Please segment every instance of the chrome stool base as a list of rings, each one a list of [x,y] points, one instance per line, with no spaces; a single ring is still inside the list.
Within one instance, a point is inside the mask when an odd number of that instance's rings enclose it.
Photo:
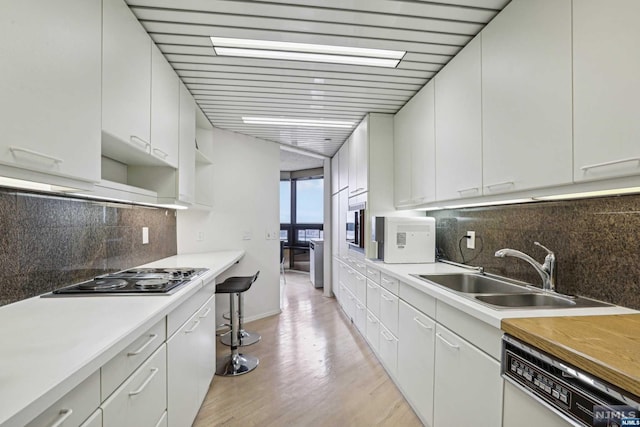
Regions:
[[[221,376],[237,376],[245,374],[255,369],[259,363],[259,359],[253,356],[238,353],[232,354],[219,359],[216,364],[216,375]]]
[[[238,346],[242,347],[251,345],[256,343],[261,340],[261,335],[257,333],[253,332],[249,332],[242,329],[239,333]],[[231,346],[231,335],[232,334],[228,333],[224,335],[223,334],[220,340],[221,344],[228,346]]]

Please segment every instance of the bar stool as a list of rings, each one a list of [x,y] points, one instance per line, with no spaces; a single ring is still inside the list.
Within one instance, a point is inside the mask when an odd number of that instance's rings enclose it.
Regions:
[[[243,293],[238,293],[238,307],[237,311],[238,317],[238,346],[242,347],[254,344],[261,340],[261,335],[255,332],[246,331],[243,326],[244,324],[244,314],[243,316],[244,306]],[[221,337],[220,342],[225,345],[231,346],[231,336],[233,332],[230,331]],[[229,284],[237,282],[242,282],[248,279],[244,277],[232,277],[227,279],[224,283],[230,282]],[[223,318],[226,318],[227,313],[223,313]],[[229,313],[228,319],[231,320],[230,318],[231,314]]]
[[[230,297],[231,333],[229,332],[231,353],[217,361],[216,366],[216,375],[223,376],[235,376],[244,374],[249,372],[256,368],[259,362],[258,358],[250,355],[241,354],[238,350],[239,345],[239,310],[236,309],[236,295],[241,302],[242,293],[247,291],[256,280],[259,274],[259,270],[254,276],[242,277],[231,277],[216,286],[216,294],[228,293]]]

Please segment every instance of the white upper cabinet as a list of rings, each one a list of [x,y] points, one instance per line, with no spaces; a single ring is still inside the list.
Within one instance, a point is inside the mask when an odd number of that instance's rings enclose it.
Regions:
[[[189,203],[195,203],[196,181],[196,149],[195,145],[196,137],[196,104],[194,99],[186,87],[180,81],[179,88],[179,150],[178,189],[178,200]]]
[[[348,187],[349,183],[349,160],[350,162],[349,154],[349,150],[350,144],[348,139],[343,144],[338,152],[339,162],[338,160],[339,168],[339,190],[342,190]]]
[[[423,204],[435,200],[435,127],[434,82],[430,81],[394,116],[394,166],[395,170],[394,199],[396,207],[400,207]]]
[[[435,77],[435,118],[436,170],[436,200],[446,200],[480,196],[482,192],[482,110],[481,87],[481,36],[477,36],[450,61]]]
[[[340,190],[339,185],[340,187],[339,176],[340,172],[339,167],[339,152],[337,152],[331,160],[331,195],[335,194]]]
[[[482,92],[483,114],[483,189],[485,195],[572,183],[572,121],[571,0],[514,0],[482,30]]]
[[[91,182],[100,181],[101,59],[101,2],[97,0],[62,0],[54,2],[0,1],[0,55],[2,63],[0,67],[0,126],[2,134],[0,141],[0,163],[14,168],[45,173],[44,177],[30,179],[54,183],[55,179],[46,179],[51,175]],[[29,177],[13,175],[11,170],[2,169],[2,175],[29,179]]]
[[[362,121],[354,130],[350,138],[349,157],[349,168],[348,172],[349,180],[349,197],[354,196],[368,191],[368,171],[369,157],[368,152],[369,148],[368,125],[369,119],[367,115]]]
[[[151,152],[150,132],[151,110],[151,40],[148,35],[127,6],[122,0],[103,0],[103,109],[102,114],[103,154],[125,163],[145,159]]]
[[[638,117],[638,100],[640,96],[640,81],[637,76],[640,65],[640,52],[637,46],[640,35],[640,28],[637,19],[640,14],[640,3],[636,0],[580,0],[573,3],[574,117],[574,181],[581,181],[636,174],[640,174],[640,121]]]
[[[152,155],[164,161],[172,167],[178,167],[179,113],[179,80],[176,74],[156,45],[152,44],[151,60],[151,133],[150,138]]]

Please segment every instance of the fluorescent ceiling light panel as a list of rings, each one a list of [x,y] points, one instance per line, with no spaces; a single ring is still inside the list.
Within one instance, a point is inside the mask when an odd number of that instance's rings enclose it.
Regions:
[[[250,57],[254,58],[336,63],[341,64],[373,66],[395,68],[406,53],[405,51],[401,51],[312,44],[231,38],[218,37],[210,37],[216,55],[223,56]],[[314,79],[314,82],[320,83],[324,79]]]
[[[258,124],[282,126],[294,126],[317,127],[344,128],[352,128],[355,123],[347,121],[325,120],[298,119],[292,118],[262,117],[242,117],[243,122],[246,124]]]

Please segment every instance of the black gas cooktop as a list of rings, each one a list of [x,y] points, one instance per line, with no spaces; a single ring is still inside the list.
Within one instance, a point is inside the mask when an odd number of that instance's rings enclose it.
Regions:
[[[50,296],[73,295],[164,295],[170,294],[182,285],[187,283],[208,270],[204,268],[137,268],[109,274],[98,276],[93,279],[54,290]]]

